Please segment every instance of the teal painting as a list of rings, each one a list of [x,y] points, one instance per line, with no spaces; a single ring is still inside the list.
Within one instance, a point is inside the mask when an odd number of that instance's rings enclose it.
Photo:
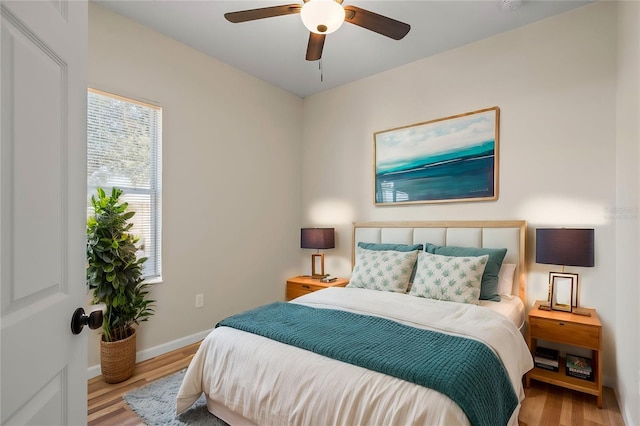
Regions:
[[[485,109],[374,133],[375,183],[375,205],[497,200],[498,196],[497,177],[498,173],[499,107]]]

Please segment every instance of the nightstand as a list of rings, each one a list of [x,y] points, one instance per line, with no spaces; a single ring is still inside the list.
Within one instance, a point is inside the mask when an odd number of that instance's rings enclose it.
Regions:
[[[589,317],[566,312],[538,310],[539,302],[536,303],[529,314],[528,344],[533,357],[537,346],[538,339],[591,350],[591,360],[593,375],[593,382],[565,375],[565,358],[561,356],[559,362],[559,371],[555,372],[536,367],[526,374],[526,386],[529,387],[531,379],[540,381],[596,396],[598,408],[602,408],[602,326],[595,309],[584,309],[592,313]]]
[[[290,300],[312,292],[331,287],[345,287],[350,280],[346,278],[337,278],[335,281],[326,283],[319,280],[321,279],[313,279],[309,276],[297,276],[287,280],[286,295],[286,300]]]

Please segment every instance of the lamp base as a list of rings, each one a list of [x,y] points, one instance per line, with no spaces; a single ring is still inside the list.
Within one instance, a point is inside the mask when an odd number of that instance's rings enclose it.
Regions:
[[[552,310],[551,309],[550,303],[546,300],[541,300],[538,306],[538,309],[548,311]]]
[[[573,309],[572,313],[579,315],[591,317],[591,312],[583,308],[582,308],[577,307]]]
[[[311,274],[313,279],[319,279],[325,277],[324,268],[324,253],[317,253],[311,255],[312,261],[312,274]],[[319,268],[316,267],[319,262]]]

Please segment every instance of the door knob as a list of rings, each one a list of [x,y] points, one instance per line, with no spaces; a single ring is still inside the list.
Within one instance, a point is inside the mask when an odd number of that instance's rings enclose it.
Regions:
[[[86,324],[92,329],[95,329],[101,326],[103,322],[103,314],[102,310],[96,310],[87,315],[83,308],[77,308],[72,316],[71,323],[71,329],[73,334],[79,334]]]

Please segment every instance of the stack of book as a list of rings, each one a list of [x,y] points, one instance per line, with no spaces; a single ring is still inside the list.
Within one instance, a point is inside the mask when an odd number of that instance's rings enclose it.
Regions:
[[[577,377],[578,378],[588,380],[593,380],[593,373],[591,363],[591,359],[574,355],[568,354],[566,356],[566,361],[565,372],[567,376]]]
[[[535,366],[540,368],[557,372],[559,369],[558,351],[553,349],[538,346],[536,349],[534,359]]]

